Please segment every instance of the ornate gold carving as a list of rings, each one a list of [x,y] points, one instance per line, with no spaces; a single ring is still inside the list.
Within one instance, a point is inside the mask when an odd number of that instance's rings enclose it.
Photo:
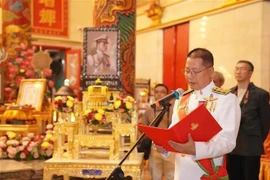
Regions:
[[[136,140],[136,125],[134,124],[116,124],[113,126],[114,130],[115,143],[116,149],[116,157],[119,157],[119,152],[126,150],[122,147],[121,146],[120,140],[121,136],[129,136],[130,138],[130,144],[129,148],[131,148],[134,144]],[[134,159],[135,155],[135,154],[134,150],[130,155],[130,159]]]
[[[132,8],[132,0],[116,0],[112,1],[108,0],[96,0],[94,9],[96,9],[96,19],[100,19],[100,22],[114,22],[116,19],[116,15],[115,11],[123,11]]]
[[[22,27],[18,25],[11,24],[9,25],[8,25],[4,28],[3,37],[5,43],[3,43],[9,54],[9,55],[16,56],[16,49],[19,48],[20,48],[20,43],[23,43],[26,47],[29,45],[29,41],[31,37],[31,29],[30,25],[29,25]],[[9,12],[8,11],[4,11],[5,16],[7,16]]]
[[[51,65],[52,59],[50,57],[49,53],[42,51],[41,47],[39,51],[40,52],[35,53],[33,56],[33,58],[31,62],[35,70],[40,70],[41,72],[46,69],[50,68],[50,63]]]
[[[54,150],[53,157],[59,158],[64,157],[68,158],[72,158],[73,145],[74,141],[74,135],[78,133],[78,124],[77,122],[73,123],[63,122],[65,123],[55,123],[54,132],[54,136],[55,140],[54,145]]]
[[[96,159],[83,159],[79,160],[63,159],[50,159],[44,163],[44,174],[43,176],[44,180],[50,180],[54,174],[59,175],[66,175],[66,179],[70,176],[85,178],[103,178],[108,176],[116,166],[119,162],[119,160],[101,160],[97,161]],[[139,180],[141,179],[144,162],[143,159],[143,153],[138,153],[136,160],[126,160],[125,163],[121,166],[123,171],[125,172],[125,176],[130,176],[135,180]],[[82,170],[92,170],[101,170],[101,175],[86,175],[82,174]]]
[[[158,4],[154,2],[146,12],[147,12],[147,16],[152,20],[152,26],[153,26],[157,25],[161,23],[161,19],[163,14],[163,8]]]
[[[109,158],[112,159],[114,158],[114,139],[112,135],[96,135],[98,134],[93,135],[89,134],[90,135],[75,135],[74,149],[73,154],[73,158],[78,159],[80,151],[79,152],[80,146],[93,147],[95,148],[100,147],[109,147]]]

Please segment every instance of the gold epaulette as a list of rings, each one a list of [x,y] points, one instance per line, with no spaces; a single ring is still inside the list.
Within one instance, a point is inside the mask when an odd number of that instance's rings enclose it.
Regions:
[[[217,87],[213,87],[212,90],[214,92],[219,94],[226,95],[230,93],[230,90],[229,89],[225,89]]]

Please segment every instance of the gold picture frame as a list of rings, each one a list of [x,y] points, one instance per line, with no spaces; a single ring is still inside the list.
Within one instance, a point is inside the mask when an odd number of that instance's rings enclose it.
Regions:
[[[46,79],[23,79],[20,84],[20,86],[17,101],[17,105],[22,106],[26,105],[30,105],[36,109],[38,111],[40,111],[42,107],[42,104],[45,92],[46,84]]]

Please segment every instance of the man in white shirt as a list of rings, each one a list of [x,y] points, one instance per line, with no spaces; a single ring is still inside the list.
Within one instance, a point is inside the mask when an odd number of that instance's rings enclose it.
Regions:
[[[169,145],[177,151],[175,163],[175,180],[200,180],[201,178],[208,179],[218,179],[223,178],[223,180],[228,179],[227,171],[226,171],[224,155],[232,151],[236,144],[236,139],[238,132],[240,121],[240,107],[236,96],[232,94],[227,90],[216,87],[213,82],[212,79],[214,61],[212,53],[206,49],[202,48],[196,48],[188,53],[185,69],[183,69],[187,82],[192,91],[178,100],[175,101],[171,126],[177,123],[201,104],[204,104],[205,106],[222,128],[222,130],[207,142],[197,142],[192,139],[191,135],[188,135],[188,142],[182,143],[175,142],[170,140]],[[156,146],[159,152],[166,156],[168,153],[162,146]]]

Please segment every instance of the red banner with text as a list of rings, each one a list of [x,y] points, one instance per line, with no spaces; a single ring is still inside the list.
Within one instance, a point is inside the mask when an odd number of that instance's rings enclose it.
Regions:
[[[60,36],[67,37],[68,35],[68,0],[33,0],[31,10],[32,8],[32,33],[45,35],[56,36]]]

